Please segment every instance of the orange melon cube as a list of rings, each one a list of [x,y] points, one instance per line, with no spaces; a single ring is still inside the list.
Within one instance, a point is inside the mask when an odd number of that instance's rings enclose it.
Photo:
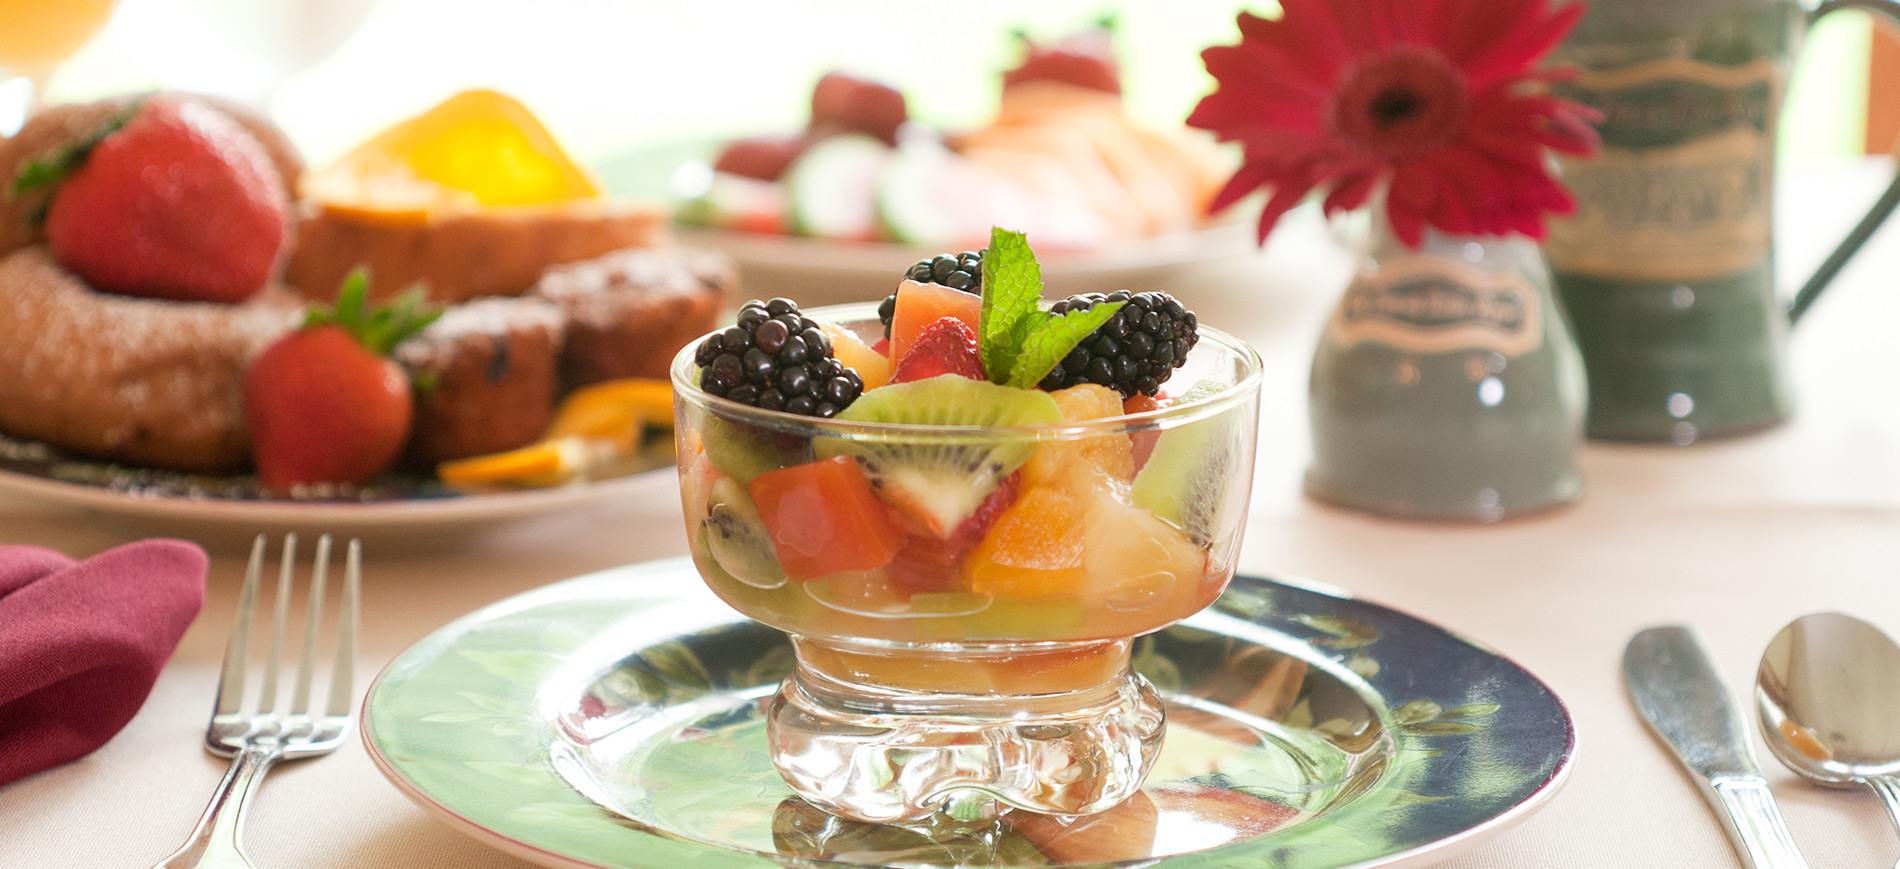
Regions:
[[[819,321],[818,325],[830,341],[834,355],[840,363],[858,373],[863,382],[863,389],[867,391],[883,386],[889,381],[892,367],[891,360],[871,347],[854,333],[834,323]]]
[[[1096,477],[1103,474],[1124,482],[1132,480],[1135,468],[1133,441],[1119,430],[1098,435],[1044,443],[1022,468],[1023,482],[1028,485],[1048,485],[1085,498],[1096,487]],[[1095,384],[1083,384],[1050,393],[1066,421],[1077,423],[1122,415],[1124,405],[1118,391]]]
[[[927,326],[944,317],[954,317],[964,322],[976,334],[980,334],[981,297],[939,285],[905,281],[898,289],[892,321],[889,358],[894,362],[902,359]]]
[[[998,598],[1035,598],[1075,593],[1085,586],[1086,574],[1084,563],[1084,502],[1069,494],[1046,486],[1027,488],[997,519],[986,535],[965,558],[964,571],[971,589]]]

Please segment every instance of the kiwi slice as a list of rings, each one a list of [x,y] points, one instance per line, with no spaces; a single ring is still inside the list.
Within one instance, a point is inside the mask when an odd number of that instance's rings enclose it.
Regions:
[[[813,458],[808,438],[797,434],[773,431],[741,421],[732,420],[704,410],[694,409],[690,413],[700,414],[697,428],[709,460],[719,472],[744,484],[759,474],[810,462]]]
[[[937,440],[926,435],[895,436],[888,439],[850,439],[827,437],[814,440],[813,449],[820,458],[846,454],[856,458],[875,490],[886,500],[912,516],[938,537],[948,537],[1009,476],[1033,455],[1038,446],[1030,440],[980,440],[962,433]],[[914,425],[969,427],[1011,427],[1060,424],[1064,418],[1056,402],[1043,391],[1008,387],[948,374],[867,391],[837,416],[843,420]]]
[[[1233,466],[1251,456],[1249,446],[1239,442],[1243,430],[1232,414],[1224,413],[1164,431],[1158,436],[1151,456],[1134,479],[1130,493],[1131,501],[1184,532],[1196,545],[1209,549],[1236,526],[1233,513],[1245,509],[1245,497],[1248,487],[1237,482],[1236,475],[1249,469]],[[1197,400],[1224,388],[1218,383],[1203,380],[1182,397],[1182,403]]]
[[[729,477],[713,482],[708,503],[708,515],[700,522],[700,531],[707,553],[731,577],[744,584],[764,589],[775,588],[786,584],[787,578],[777,558],[770,534],[753,503],[742,486]]]

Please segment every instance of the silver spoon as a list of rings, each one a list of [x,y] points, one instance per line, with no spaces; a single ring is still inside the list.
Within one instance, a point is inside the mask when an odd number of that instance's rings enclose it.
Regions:
[[[1900,827],[1900,647],[1873,625],[1837,612],[1803,616],[1783,628],[1766,648],[1757,673],[1756,696],[1764,739],[1773,754],[1795,773],[1828,786],[1868,785],[1880,798],[1896,823]]]

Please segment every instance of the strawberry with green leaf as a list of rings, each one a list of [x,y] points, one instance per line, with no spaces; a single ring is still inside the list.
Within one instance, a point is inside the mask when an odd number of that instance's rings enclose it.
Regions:
[[[7,187],[11,198],[39,191],[51,192],[42,212],[48,243],[57,261],[96,289],[127,295],[185,301],[240,303],[262,289],[276,272],[290,246],[289,199],[284,182],[266,150],[240,123],[205,103],[175,95],[158,95],[135,101],[86,135],[24,164]]]
[[[244,412],[251,433],[259,483],[267,489],[286,490],[298,485],[363,483],[393,464],[408,439],[415,414],[411,381],[389,356],[395,345],[434,321],[440,312],[420,310],[421,292],[412,289],[386,307],[366,307],[367,277],[360,269],[345,280],[333,310],[312,310],[302,328],[279,339],[252,362],[243,379]]]

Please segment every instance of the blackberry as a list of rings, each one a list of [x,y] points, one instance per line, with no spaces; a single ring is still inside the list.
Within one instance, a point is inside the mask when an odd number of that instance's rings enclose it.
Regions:
[[[710,394],[755,407],[817,417],[832,417],[855,400],[864,389],[861,377],[834,358],[829,340],[816,322],[802,315],[794,301],[777,297],[768,302],[750,301],[740,308],[735,325],[707,337],[695,350],[695,361],[701,368],[699,386]]]
[[[981,295],[982,258],[987,249],[979,251],[967,251],[957,254],[941,254],[929,259],[922,260],[910,267],[905,274],[905,279],[922,283],[934,283],[976,295]],[[897,294],[893,292],[880,305],[878,312],[887,339],[890,335]]]
[[[1116,314],[1079,343],[1038,385],[1049,392],[1090,382],[1116,389],[1128,398],[1138,394],[1155,395],[1161,386],[1183,362],[1198,340],[1197,317],[1167,293],[1118,291],[1108,294],[1092,293],[1072,296],[1052,306],[1051,311],[1058,314],[1071,310],[1088,310],[1101,303],[1119,301],[1126,303]]]

